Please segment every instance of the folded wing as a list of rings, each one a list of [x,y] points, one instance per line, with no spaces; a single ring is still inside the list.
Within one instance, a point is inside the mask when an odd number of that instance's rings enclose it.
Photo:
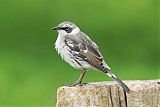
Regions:
[[[99,51],[97,45],[95,43],[91,42],[90,38],[82,35],[81,34],[79,38],[77,38],[74,36],[66,36],[65,41],[66,45],[69,47],[72,52],[72,53],[76,53],[77,57],[79,57],[83,59],[83,60],[87,62],[93,67],[99,70],[103,71],[107,68],[108,69],[110,69],[106,63],[104,62],[103,57]]]

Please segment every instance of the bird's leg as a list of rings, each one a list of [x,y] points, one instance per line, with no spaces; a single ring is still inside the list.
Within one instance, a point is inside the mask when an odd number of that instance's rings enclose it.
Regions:
[[[86,70],[82,70],[80,75],[78,79],[75,83],[81,84],[84,76],[86,72]]]
[[[80,75],[78,79],[75,83],[67,85],[68,86],[74,86],[79,85],[77,84],[83,85],[82,82],[84,76],[86,72],[86,70],[82,70]]]

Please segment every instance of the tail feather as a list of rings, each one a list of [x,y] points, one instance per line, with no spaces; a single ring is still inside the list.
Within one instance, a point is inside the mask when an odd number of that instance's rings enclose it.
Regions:
[[[130,93],[130,89],[119,79],[108,69],[104,71],[106,72],[105,73],[114,80],[123,88],[125,92]]]
[[[122,85],[122,89],[123,88],[125,92],[130,93],[130,89],[119,79],[114,77],[111,78],[116,81],[121,87]]]

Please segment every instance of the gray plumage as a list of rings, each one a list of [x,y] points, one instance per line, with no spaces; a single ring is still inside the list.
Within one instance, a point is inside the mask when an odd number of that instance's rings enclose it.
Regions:
[[[70,53],[74,54],[76,56],[72,57],[76,60],[78,60],[75,58],[78,58],[86,62],[87,62],[94,67],[98,69],[103,70],[105,68],[106,68],[110,69],[108,65],[105,63],[101,54],[98,49],[98,48],[95,43],[91,41],[92,40],[83,33],[81,32],[76,33],[78,34],[69,35],[69,34],[65,36],[65,43],[69,48]],[[81,68],[84,69],[83,65],[80,64]]]
[[[110,68],[105,62],[103,57],[98,48],[98,47],[87,35],[80,31],[80,30],[74,23],[70,22],[64,22],[53,28],[53,30],[58,30],[58,32],[59,34],[55,44],[55,48],[56,48],[58,52],[65,61],[75,68],[83,70],[82,71],[82,73],[79,79],[74,85],[80,84],[82,81],[82,79],[87,69],[91,69],[89,68],[95,69],[101,71],[105,73],[119,84],[120,84],[125,91],[129,93],[130,91],[128,87],[111,72]]]

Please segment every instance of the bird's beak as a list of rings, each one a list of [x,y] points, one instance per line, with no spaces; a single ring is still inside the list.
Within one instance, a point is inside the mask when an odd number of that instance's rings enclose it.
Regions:
[[[61,28],[59,27],[55,27],[51,28],[51,30],[61,30]]]

